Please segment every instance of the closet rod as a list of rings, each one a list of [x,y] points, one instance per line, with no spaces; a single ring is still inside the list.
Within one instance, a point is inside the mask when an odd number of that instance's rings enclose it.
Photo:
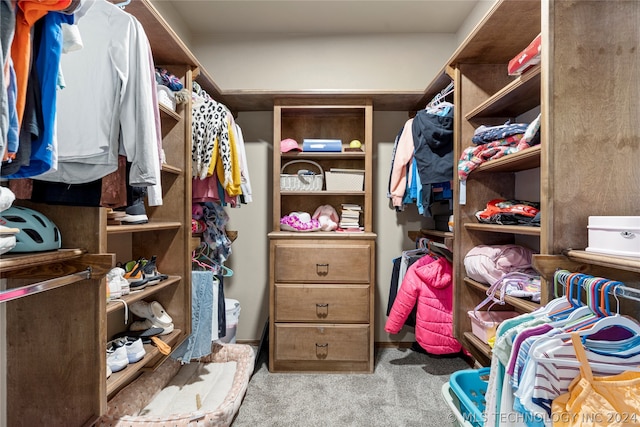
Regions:
[[[624,297],[625,298],[636,301],[640,301],[640,289],[633,288],[625,285],[621,282],[617,282],[622,284],[620,284],[611,288],[608,293],[608,295]],[[565,295],[567,286],[566,282],[559,280],[558,281],[565,289]],[[581,286],[582,290],[587,290],[586,286],[586,282],[583,282]],[[595,277],[581,273],[578,273],[584,276]]]
[[[82,280],[91,278],[92,269],[89,266],[87,269],[79,272],[24,286],[3,291],[0,291],[0,303],[3,303],[21,298],[45,291],[72,284]]]

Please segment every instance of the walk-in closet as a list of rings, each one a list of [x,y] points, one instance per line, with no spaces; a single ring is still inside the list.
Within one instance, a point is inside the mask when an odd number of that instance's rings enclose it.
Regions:
[[[0,0],[0,52],[2,60],[0,103],[0,426],[369,426],[556,427],[640,425],[640,306],[640,143],[639,2],[635,0],[286,1],[180,0]]]

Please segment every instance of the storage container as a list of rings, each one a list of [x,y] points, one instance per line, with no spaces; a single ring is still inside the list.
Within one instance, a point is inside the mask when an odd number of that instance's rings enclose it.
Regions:
[[[470,369],[454,372],[451,376],[449,382],[451,389],[457,397],[460,403],[460,408],[463,420],[469,421],[473,427],[480,427],[484,426],[484,413],[486,401],[485,397],[487,390],[490,368],[488,367],[478,369]]]
[[[225,336],[213,341],[220,343],[228,343],[235,344],[236,342],[237,327],[238,325],[241,308],[239,301],[234,299],[229,299],[225,298],[225,306],[226,332]],[[217,314],[214,310],[214,315],[218,315]],[[217,331],[213,332],[217,335]]]
[[[364,170],[350,169],[339,169],[333,168],[329,171],[325,172],[326,182],[326,187],[327,191],[362,191],[364,187]]]
[[[294,160],[289,162],[288,162],[282,166],[280,176],[280,187],[281,191],[321,191],[323,186],[323,169],[318,163],[307,160]],[[318,172],[312,170],[299,168],[296,174],[285,174],[284,172],[286,168],[294,164],[304,164],[313,166]]]
[[[588,246],[585,251],[612,255],[634,257],[640,257],[640,216],[589,216],[588,221]]]
[[[519,315],[519,313],[514,311],[482,311],[472,310],[467,312],[471,320],[472,332],[475,335],[486,343],[495,336],[495,333],[498,325],[505,320]]]
[[[449,382],[447,382],[442,385],[441,392],[445,401],[450,408],[452,412],[456,419],[452,419],[452,425],[455,427],[473,427],[473,425],[466,419],[462,412],[461,405],[460,401],[451,388]]]

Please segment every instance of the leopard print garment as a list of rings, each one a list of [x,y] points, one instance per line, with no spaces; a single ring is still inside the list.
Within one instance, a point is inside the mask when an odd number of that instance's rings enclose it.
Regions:
[[[196,94],[193,105],[192,112],[192,175],[201,179],[206,178],[211,161],[216,159],[215,154],[219,155],[222,161],[225,180],[224,186],[231,180],[232,174],[231,170],[232,166],[231,160],[228,122],[227,118],[228,110],[224,105],[213,100],[204,90],[200,89]],[[214,153],[217,137],[218,153]]]

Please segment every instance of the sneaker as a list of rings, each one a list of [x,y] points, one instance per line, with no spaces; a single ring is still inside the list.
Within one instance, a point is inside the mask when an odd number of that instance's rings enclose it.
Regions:
[[[148,280],[144,277],[142,259],[143,261],[143,257],[135,261],[130,261],[124,264],[125,265],[120,264],[120,267],[124,269],[123,277],[128,281],[130,291],[138,290],[143,289],[147,286]]]
[[[125,215],[120,218],[121,224],[141,224],[148,223],[148,219],[145,208],[144,203],[141,201],[128,206],[125,210]]]
[[[117,267],[110,270],[106,275],[107,282],[109,290],[110,299],[117,299],[121,298],[122,294],[121,283],[117,278],[118,274],[119,274],[117,270],[122,270],[124,274],[124,270]]]
[[[144,319],[150,320],[153,326],[160,327],[167,327],[172,324],[172,317],[168,314],[160,303],[156,301],[150,303],[140,300],[130,305],[129,310],[134,314]]]
[[[112,344],[110,344],[107,349],[107,365],[112,372],[117,372],[122,370],[129,364],[126,348],[123,346],[117,347]]]
[[[127,356],[128,363],[135,363],[139,361],[143,358],[146,353],[143,345],[142,338],[121,337],[113,341],[113,345],[119,347],[125,347]]]
[[[106,370],[107,374],[106,378],[109,378],[110,377],[112,373],[111,369],[107,364]]]
[[[156,255],[153,255],[151,260],[142,259],[143,268],[142,269],[144,277],[148,281],[147,283],[149,286],[154,285],[164,280],[168,279],[168,275],[159,273],[156,266]]]

